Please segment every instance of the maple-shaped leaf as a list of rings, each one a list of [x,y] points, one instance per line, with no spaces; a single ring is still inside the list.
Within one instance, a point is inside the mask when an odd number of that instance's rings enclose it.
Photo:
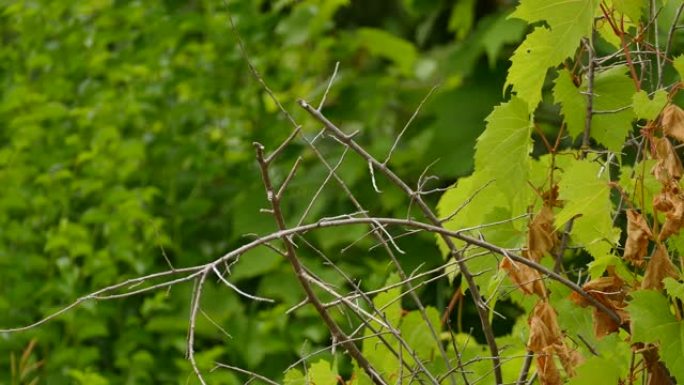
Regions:
[[[514,53],[511,59],[512,62],[504,88],[512,85],[513,91],[528,103],[529,108],[532,112],[541,100],[541,91],[546,73],[549,68],[554,67],[573,54],[578,46],[581,38],[590,35],[592,28],[594,15],[599,3],[599,0],[522,0],[519,5],[511,16],[525,20],[529,23],[545,21],[550,29],[539,27],[530,33]]]
[[[566,128],[571,137],[575,138],[584,131],[586,108],[586,96],[582,94],[580,89],[576,87],[572,80],[572,75],[566,68],[559,71],[558,76],[555,81],[555,85],[553,89],[553,93],[555,102],[560,104],[563,117],[566,124]]]
[[[530,190],[527,184],[530,165],[530,159],[529,154],[532,148],[531,130],[532,124],[526,103],[521,98],[513,97],[509,101],[497,106],[486,119],[487,124],[485,130],[477,140],[475,156],[475,174],[484,176],[481,180],[492,179],[495,187],[507,196],[514,207],[513,211],[516,211],[516,205],[521,210],[527,203],[527,196]]]
[[[679,276],[679,272],[672,262],[667,251],[666,247],[661,244],[656,247],[656,248],[649,262],[641,285],[642,289],[648,289],[663,290],[663,280],[667,277],[677,279]]]
[[[650,98],[647,92],[643,90],[635,93],[632,98],[632,107],[637,118],[641,119],[654,120],[656,119],[665,106],[668,100],[667,90],[660,89],[654,92],[652,99]]]
[[[584,159],[573,163],[566,168],[559,185],[559,197],[564,203],[563,209],[556,215],[555,222],[556,228],[560,228],[569,220],[576,217],[571,234],[575,242],[584,245],[589,253],[596,258],[602,257],[610,253],[613,244],[617,243],[619,236],[619,229],[614,228],[611,215],[612,205],[610,198],[610,189],[607,178],[607,172],[602,173],[599,164]]]
[[[459,179],[455,186],[447,190],[441,197],[437,207],[439,217],[446,220],[443,224],[445,228],[455,231],[466,229],[473,229],[471,234],[489,240],[502,247],[521,247],[525,239],[524,222],[520,221],[520,229],[515,229],[509,219],[513,217],[509,209],[502,209],[511,205],[503,193],[497,189],[492,180],[486,181],[477,181],[482,178],[479,174]],[[476,284],[481,288],[487,288],[496,274],[499,261],[491,256],[481,256],[481,248],[471,247],[463,250],[463,256],[466,264],[474,276]],[[436,236],[437,243],[444,256],[451,258],[448,248],[441,236]],[[448,276],[451,281],[458,273],[457,267],[452,263],[451,268],[447,269]],[[465,245],[461,240],[451,239],[459,249]],[[497,221],[498,225],[483,226]]]
[[[623,258],[635,266],[641,266],[643,263],[643,258],[647,252],[649,241],[653,235],[644,217],[635,210],[629,209],[627,212],[628,225],[627,226],[627,238],[624,250]]]
[[[627,74],[628,70],[626,66],[616,66],[595,75],[593,93],[593,109],[595,113],[592,117],[590,132],[592,138],[612,152],[620,152],[625,141],[626,136],[632,128],[632,122],[634,115],[632,111],[632,96],[635,91],[633,82]],[[587,92],[587,86],[585,81],[581,88],[583,92]]]
[[[632,111],[634,88],[631,80],[626,74],[628,69],[622,65],[596,74],[594,79],[593,94],[593,112],[601,112],[592,116],[589,136],[613,152],[619,152],[624,144],[624,140],[632,126],[633,115]],[[575,87],[569,70],[563,69],[556,80],[553,92],[555,101],[560,104],[568,132],[573,138],[581,134],[585,128],[585,119],[587,112],[587,83],[585,79],[579,87]]]
[[[663,112],[662,117],[662,126],[664,134],[680,141],[684,141],[684,110],[677,106],[672,104],[667,106]]]
[[[437,210],[439,217],[445,220],[444,228],[455,231],[480,225],[485,223],[485,217],[497,207],[504,207],[508,206],[507,198],[495,187],[493,180],[483,181],[481,177],[476,175],[461,178],[442,195],[437,205]],[[443,255],[448,255],[449,250],[441,237],[437,235],[437,243]],[[459,240],[453,240],[458,245],[464,245]],[[490,229],[482,229],[486,231]]]
[[[331,367],[329,362],[321,358],[318,362],[312,364],[307,372],[308,379],[307,383],[312,383],[318,385],[336,385],[338,382],[338,377],[337,373],[335,369]]]
[[[631,293],[632,298],[627,308],[631,320],[632,342],[653,343],[659,345],[660,356],[672,376],[674,376],[678,383],[684,383],[684,323],[678,320],[670,311],[670,304],[668,299],[658,291],[650,290],[639,290]]]

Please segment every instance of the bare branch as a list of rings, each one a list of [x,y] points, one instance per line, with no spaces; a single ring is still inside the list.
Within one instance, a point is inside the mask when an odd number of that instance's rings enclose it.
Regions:
[[[416,194],[407,184],[385,165],[381,163],[353,140],[353,138],[347,135],[331,122],[319,111],[314,109],[305,101],[300,99],[299,104],[304,109],[313,117],[324,125],[327,130],[335,137],[349,147],[365,160],[377,168],[394,184],[401,189],[411,198],[413,198],[418,206],[427,218],[435,225],[441,227],[442,223],[427,204],[423,200],[420,194]],[[469,291],[476,307],[481,324],[493,361],[494,372],[497,385],[502,384],[503,380],[500,364],[498,348],[492,328],[489,322],[488,312],[483,303],[479,290],[465,263],[459,263],[459,268],[469,287]],[[448,236],[441,236],[448,247],[452,254],[460,261],[459,251]]]

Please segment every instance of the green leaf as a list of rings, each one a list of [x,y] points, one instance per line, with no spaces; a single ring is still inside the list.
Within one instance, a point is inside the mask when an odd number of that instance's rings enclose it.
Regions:
[[[655,120],[665,106],[668,100],[668,96],[667,91],[663,89],[658,89],[654,94],[652,100],[648,95],[647,91],[641,90],[633,95],[632,100],[632,107],[637,118],[649,120]]]
[[[548,29],[544,27],[538,27],[532,33],[528,34],[526,38],[513,54],[504,89],[510,85],[517,96],[526,101],[530,110],[534,110],[541,100],[541,91],[548,68],[555,66],[574,52],[576,46],[574,45],[570,48],[557,42],[557,37]]]
[[[662,186],[651,172],[657,161],[654,159],[648,159],[640,162],[632,168],[631,166],[621,166],[619,183],[623,189],[628,195],[633,197],[633,201],[638,204],[642,208],[644,212],[652,214],[653,210],[651,203],[654,196],[660,193]]]
[[[523,0],[511,16],[525,20],[530,23],[545,21],[551,29],[539,27],[534,30],[516,50],[511,59],[512,62],[504,88],[511,84],[514,91],[527,102],[530,110],[534,110],[541,100],[541,91],[547,70],[557,65],[575,52],[581,38],[588,36],[591,31],[595,11],[600,1],[594,0]]]
[[[554,100],[561,105],[561,112],[564,118],[568,132],[573,139],[584,131],[586,111],[586,96],[582,95],[580,90],[573,83],[571,73],[566,69],[560,70],[553,89]]]
[[[337,378],[337,373],[331,369],[330,363],[327,361],[322,359],[317,362],[311,365],[307,373],[309,378],[308,383],[312,383],[316,385],[336,385],[338,381]]]
[[[292,368],[285,373],[283,380],[283,385],[305,385],[307,382],[305,377],[300,370],[296,368]]]
[[[509,209],[504,208],[509,206],[505,196],[491,183],[481,183],[476,180],[476,175],[459,179],[455,187],[448,190],[443,194],[437,207],[439,216],[445,218],[455,213],[452,218],[444,223],[445,228],[456,231],[471,228],[475,228],[475,234],[489,240],[495,240],[503,242],[504,247],[517,247],[525,240],[524,231],[513,228],[511,223],[505,221],[512,217]],[[466,258],[466,263],[471,272],[475,273],[475,282],[482,288],[487,288],[497,269],[498,260],[488,255],[480,255],[473,258]],[[448,248],[441,237],[437,235],[437,243],[443,255],[448,255]],[[474,247],[467,249],[465,255],[477,254],[482,250]],[[460,248],[464,246],[463,241],[452,239],[455,245]],[[499,225],[480,227],[485,223],[505,222]],[[455,277],[456,270],[450,274],[450,278]]]
[[[599,164],[586,160],[582,160],[573,163],[565,169],[559,185],[559,198],[565,202],[562,210],[556,215],[555,224],[559,229],[569,220],[576,217],[572,230],[572,235],[575,241],[585,246],[587,250],[595,259],[610,253],[611,246],[617,243],[619,236],[619,229],[614,228],[611,215],[612,209],[610,198],[610,190],[607,177],[609,172],[601,169]]]
[[[364,339],[362,343],[362,351],[372,365],[379,371],[382,376],[393,377],[398,372],[400,363],[381,339],[375,333],[388,332],[378,321],[369,321],[374,330],[370,328],[366,328],[364,332]],[[384,315],[384,319],[394,328],[398,328],[401,318],[401,285],[380,293],[373,300],[374,307],[378,309]],[[399,278],[397,274],[393,274],[387,279],[386,286],[399,282]],[[399,347],[398,341],[394,338],[386,338],[392,348],[397,352]],[[362,374],[362,378],[369,380],[365,374]],[[364,379],[363,383],[367,383]]]
[[[464,38],[472,28],[475,15],[475,10],[476,0],[459,0],[452,9],[448,24],[448,30],[455,33],[458,41]]]
[[[521,98],[513,97],[511,100],[496,107],[486,119],[487,125],[485,131],[477,140],[475,158],[475,166],[476,174],[484,176],[479,180],[492,179],[496,188],[504,194],[513,205],[513,212],[527,204],[526,198],[530,190],[527,183],[529,177],[530,159],[529,154],[532,148],[531,130],[532,125],[526,103]]]
[[[622,373],[614,362],[608,358],[593,356],[578,367],[576,375],[566,385],[602,384],[618,384]]]
[[[371,28],[360,28],[357,33],[357,38],[360,44],[364,46],[373,54],[389,59],[395,63],[403,75],[409,76],[413,74],[414,65],[417,59],[417,51],[413,44],[390,33],[383,30]]]
[[[484,32],[481,39],[481,43],[487,56],[490,68],[494,68],[500,52],[503,46],[510,44],[517,43],[521,41],[526,30],[526,23],[520,20],[507,18],[505,15],[500,15]]]
[[[684,54],[677,56],[673,61],[673,66],[677,72],[680,78],[680,80],[684,80]]]
[[[499,190],[494,187],[493,181],[480,182],[474,176],[460,178],[454,186],[446,191],[439,200],[437,207],[437,211],[440,218],[452,217],[444,223],[444,228],[455,231],[474,226],[478,226],[484,223],[485,217],[497,207],[507,207],[507,202],[506,198]],[[444,243],[441,237],[437,236],[437,242],[443,255],[448,255],[449,250]],[[454,240],[457,245],[462,245],[462,242]]]
[[[521,0],[519,5],[511,16],[525,20],[529,23],[534,23],[540,21],[545,21],[551,29],[558,29],[564,31],[564,35],[568,39],[577,39],[586,36],[591,32],[593,15],[598,6],[599,2],[595,0]]]
[[[642,10],[645,4],[643,0],[612,0],[612,3],[615,10],[623,13],[630,18],[632,22],[637,23],[640,19],[642,15]]]
[[[410,312],[403,317],[400,327],[401,334],[407,343],[414,351],[421,360],[429,361],[438,354],[438,348],[429,326],[424,320],[418,309]],[[441,326],[440,315],[434,307],[425,307],[427,317],[434,331],[439,337]],[[412,356],[406,358],[409,362],[413,362]]]
[[[660,347],[659,353],[662,360],[670,372],[676,379],[678,383],[684,383],[684,323],[678,320],[670,311],[670,303],[667,297],[656,291],[650,290],[640,290],[632,293],[632,299],[627,308],[631,318],[632,342],[657,343]]]
[[[633,82],[627,74],[627,68],[623,66],[618,66],[595,75],[594,88],[593,111],[602,113],[592,115],[591,137],[611,151],[620,152],[628,133],[632,128],[633,113],[631,110],[632,96],[635,91]],[[585,93],[587,88],[586,84],[581,87]]]
[[[663,281],[664,286],[666,291],[669,296],[677,298],[684,301],[684,284],[670,277],[666,277]]]

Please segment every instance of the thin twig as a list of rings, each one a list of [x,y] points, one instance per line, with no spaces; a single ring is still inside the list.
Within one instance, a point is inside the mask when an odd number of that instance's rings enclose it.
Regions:
[[[306,272],[300,262],[292,242],[288,236],[284,235],[280,238],[285,246],[286,256],[295,273],[297,278],[310,301],[330,331],[334,339],[339,342],[365,372],[376,385],[388,385],[385,381],[352,341],[345,334],[340,328],[322,304],[314,292],[306,276]],[[287,229],[281,209],[279,196],[274,193],[274,188],[269,175],[268,165],[264,160],[263,147],[260,143],[255,143],[256,155],[259,163],[263,184],[270,202],[274,218],[278,227],[281,232]]]
[[[684,3],[682,3],[677,9],[668,34],[667,41],[665,46],[664,57],[665,59],[660,63],[659,68],[659,80],[657,88],[662,88],[663,82],[662,74],[664,69],[664,66],[668,59],[677,24],[684,9]]]
[[[392,155],[396,149],[402,137],[408,128],[412,123],[419,113],[425,103],[431,96],[439,87],[439,83],[438,85],[433,86],[426,95],[421,101],[403,128],[397,136],[384,161],[382,163],[386,165],[389,161]]]
[[[417,205],[428,219],[436,226],[441,227],[442,222],[433,212],[431,208],[425,203],[420,195],[415,193],[407,184],[385,165],[381,163],[337,127],[318,111],[313,108],[303,100],[299,101],[300,106],[321,123],[339,140],[350,147],[354,151],[363,158],[381,171],[391,182],[401,189],[410,197],[414,198]],[[476,284],[465,263],[459,262],[459,268],[461,273],[466,280],[470,290],[471,296],[475,304],[484,334],[493,359],[493,364],[496,383],[498,385],[502,384],[503,380],[500,364],[498,348],[492,328],[489,322],[489,316],[486,308],[483,304],[479,289]],[[460,255],[452,240],[447,236],[443,236],[442,238],[450,250],[454,257],[460,260]]]

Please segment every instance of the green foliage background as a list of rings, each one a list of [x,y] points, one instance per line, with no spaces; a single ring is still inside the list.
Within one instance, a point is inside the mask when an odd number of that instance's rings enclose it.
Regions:
[[[246,234],[264,234],[275,229],[272,218],[258,212],[266,203],[252,149],[253,140],[273,149],[292,129],[249,72],[229,23],[231,15],[253,62],[283,104],[303,123],[306,135],[313,138],[320,128],[295,107],[296,97],[319,101],[337,60],[341,69],[327,101],[326,113],[348,131],[361,130],[360,141],[374,154],[383,159],[397,134],[433,85],[441,84],[403,140],[389,165],[403,177],[414,182],[429,163],[443,187],[473,170],[474,144],[493,106],[503,99],[502,89],[511,52],[528,28],[522,21],[505,19],[512,9],[508,1],[436,0],[351,1],[347,0],[273,1],[166,0],[132,1],[102,0],[0,0],[0,326],[9,327],[33,322],[89,292],[124,279],[168,268],[164,255],[177,267],[199,264],[215,258],[250,239]],[[184,357],[191,284],[148,295],[107,302],[90,302],[35,330],[17,335],[0,335],[0,384],[10,383],[10,353],[18,354],[35,338],[34,360],[45,360],[39,374],[41,384],[150,384],[194,381]],[[232,271],[231,280],[247,292],[276,299],[277,305],[259,305],[243,299],[211,282],[207,288],[202,309],[232,337],[228,337],[203,318],[198,325],[198,358],[202,366],[211,367],[214,361],[228,362],[277,379],[300,356],[329,344],[328,333],[313,311],[306,307],[286,316],[284,311],[304,298],[286,263],[275,253],[262,249],[244,255]],[[365,233],[361,226],[350,231],[322,230],[311,239],[367,288],[380,287],[392,269],[368,239],[341,255],[339,249]],[[288,221],[295,224],[328,172],[299,141],[276,167],[276,178],[281,180],[298,155],[304,157],[303,168],[285,197]],[[380,180],[381,199],[373,192],[365,163],[348,155],[339,172],[373,214],[406,216],[404,196]],[[436,267],[442,260],[431,236],[402,239],[404,269]],[[328,187],[305,220],[354,211],[339,189]],[[442,310],[453,291],[442,280],[423,289],[422,298]],[[344,284],[314,253],[304,254],[306,265],[332,283]],[[244,380],[226,371],[212,373],[213,384],[239,384]],[[331,164],[343,156],[338,145],[326,142],[321,145]],[[465,327],[479,327],[473,311],[466,310]]]

